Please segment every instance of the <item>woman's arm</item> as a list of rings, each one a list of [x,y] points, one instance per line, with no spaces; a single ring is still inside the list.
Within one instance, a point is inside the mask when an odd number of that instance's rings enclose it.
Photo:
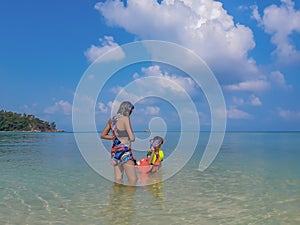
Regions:
[[[113,140],[114,138],[114,136],[110,134],[109,133],[111,129],[111,120],[109,120],[106,124],[106,125],[103,130],[100,136],[102,138],[100,139]]]

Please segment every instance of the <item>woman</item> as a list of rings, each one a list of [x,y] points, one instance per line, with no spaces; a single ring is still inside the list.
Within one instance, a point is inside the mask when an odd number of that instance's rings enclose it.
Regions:
[[[113,145],[111,151],[112,162],[111,163],[114,167],[115,182],[121,183],[123,179],[124,169],[127,176],[130,185],[136,185],[137,177],[134,164],[134,160],[131,149],[131,144],[135,139],[132,129],[130,120],[130,116],[134,107],[130,102],[124,100],[121,104],[116,115],[109,119],[101,134],[101,138],[108,140],[113,140]],[[110,135],[110,131],[114,132]]]

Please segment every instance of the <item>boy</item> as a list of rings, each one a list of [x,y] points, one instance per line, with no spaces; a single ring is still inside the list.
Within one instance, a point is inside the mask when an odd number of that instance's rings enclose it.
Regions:
[[[164,139],[158,136],[155,136],[154,138],[150,140],[150,149],[147,153],[147,159],[149,164],[153,166],[149,172],[158,172],[159,168],[160,169],[162,162],[164,158],[164,152],[160,149],[163,143],[164,143]]]

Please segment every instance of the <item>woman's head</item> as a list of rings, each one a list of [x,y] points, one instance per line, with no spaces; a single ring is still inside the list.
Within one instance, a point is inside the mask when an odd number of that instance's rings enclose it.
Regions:
[[[120,104],[120,105],[117,113],[122,115],[125,116],[130,116],[131,113],[134,108],[133,104],[128,101],[125,101]]]

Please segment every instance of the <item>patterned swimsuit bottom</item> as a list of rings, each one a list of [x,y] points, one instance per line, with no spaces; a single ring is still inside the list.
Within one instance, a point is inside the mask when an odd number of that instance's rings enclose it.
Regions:
[[[131,149],[128,145],[121,143],[121,141],[117,138],[115,138],[113,142],[113,145],[111,149],[111,160],[112,158],[111,164],[115,166],[124,164],[125,163],[130,160],[133,160],[133,157]]]

